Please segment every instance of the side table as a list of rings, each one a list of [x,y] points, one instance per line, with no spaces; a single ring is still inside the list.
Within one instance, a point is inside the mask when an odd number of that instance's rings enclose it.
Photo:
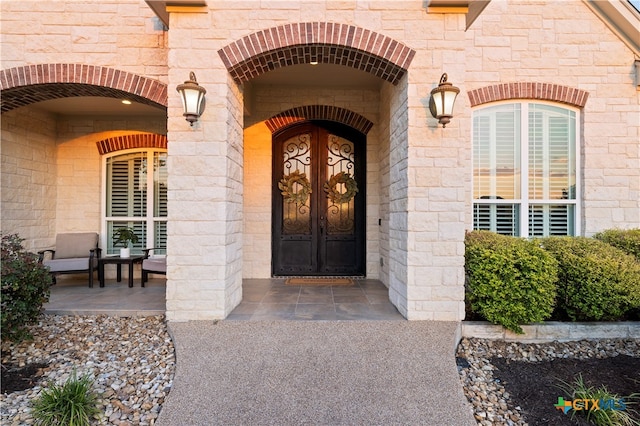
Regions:
[[[135,263],[141,263],[145,256],[142,255],[133,255],[124,259],[118,255],[114,256],[110,256],[100,257],[98,260],[98,268],[100,287],[104,287],[105,278],[104,275],[104,264],[117,264],[117,282],[121,282],[122,277],[121,270],[121,265],[127,264],[129,268],[128,283],[128,287],[133,287],[133,267]]]

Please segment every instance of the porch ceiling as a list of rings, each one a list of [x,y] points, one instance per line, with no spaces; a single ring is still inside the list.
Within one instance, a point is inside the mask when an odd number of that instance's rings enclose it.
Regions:
[[[320,63],[316,65],[304,64],[295,65],[284,67],[259,75],[251,80],[252,86],[287,86],[324,87],[366,89],[379,90],[384,80],[364,71],[340,65]]]
[[[165,108],[160,108],[136,102],[127,105],[122,103],[122,99],[103,97],[86,97],[70,97],[43,101],[32,105],[34,108],[46,111],[54,114],[66,116],[140,116],[149,117],[166,117],[166,112]]]

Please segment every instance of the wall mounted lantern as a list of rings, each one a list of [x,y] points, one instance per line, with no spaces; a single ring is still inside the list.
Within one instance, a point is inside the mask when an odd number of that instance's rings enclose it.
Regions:
[[[431,91],[431,97],[429,103],[429,108],[432,115],[435,118],[445,127],[453,116],[453,109],[456,98],[460,90],[447,81],[448,76],[444,72],[441,77],[439,85]]]
[[[193,125],[204,111],[204,96],[206,93],[206,89],[199,85],[194,72],[190,72],[189,80],[185,81],[184,83],[177,86],[176,90],[180,93],[184,112],[183,114],[192,127]]]

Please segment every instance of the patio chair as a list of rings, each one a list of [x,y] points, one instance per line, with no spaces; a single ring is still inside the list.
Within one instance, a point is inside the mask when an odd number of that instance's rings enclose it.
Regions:
[[[144,254],[144,258],[142,262],[141,285],[143,288],[148,280],[148,275],[149,273],[166,275],[166,256],[150,255],[150,251],[151,252],[159,249],[157,248],[148,248],[143,250]]]
[[[101,250],[98,246],[98,234],[90,232],[88,233],[61,233],[56,236],[55,248],[39,251],[39,262],[48,267],[53,279],[53,284],[56,284],[56,275],[61,274],[74,274],[88,272],[89,278],[89,287],[93,287],[93,272],[98,269],[98,260],[101,255]],[[50,256],[45,255],[50,252]]]

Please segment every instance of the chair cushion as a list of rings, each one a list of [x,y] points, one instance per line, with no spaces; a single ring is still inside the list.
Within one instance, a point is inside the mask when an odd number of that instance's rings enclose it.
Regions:
[[[149,271],[161,272],[166,273],[166,257],[160,258],[152,258],[144,259],[142,263],[142,269]]]
[[[78,271],[89,270],[89,260],[88,256],[83,258],[74,258],[58,259],[44,260],[43,262],[44,266],[48,267],[51,273],[52,272]],[[98,259],[94,258],[93,263],[94,268],[97,267],[97,260]]]
[[[56,235],[55,258],[58,259],[79,258],[83,257],[87,259],[90,255],[90,250],[95,249],[98,243],[98,234],[92,232],[90,233],[64,233]]]

